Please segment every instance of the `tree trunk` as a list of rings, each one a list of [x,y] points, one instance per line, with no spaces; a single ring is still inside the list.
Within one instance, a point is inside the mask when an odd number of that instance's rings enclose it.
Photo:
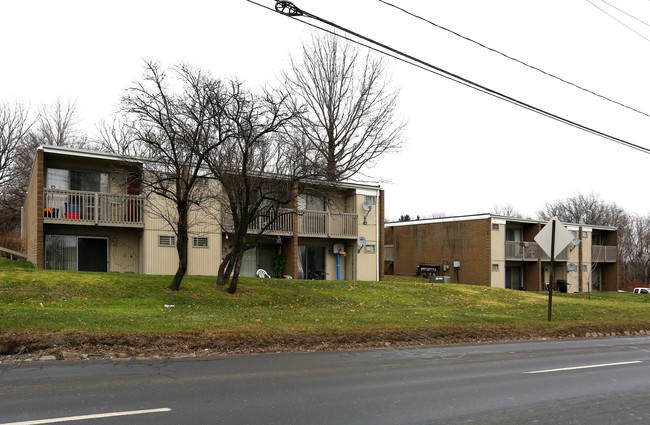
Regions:
[[[188,265],[188,219],[187,208],[181,204],[178,207],[179,220],[178,218],[178,237],[176,246],[179,260],[179,263],[177,271],[169,287],[170,290],[179,291],[182,280],[186,273]]]
[[[233,275],[231,279],[229,287],[227,288],[227,292],[231,294],[235,293],[237,288],[239,275],[240,273],[243,256],[243,250],[235,259],[235,263]]]
[[[222,262],[219,267],[217,279],[214,283],[219,286],[223,286],[227,284],[226,276],[229,276],[230,273],[226,274],[226,268],[231,265],[232,258],[232,254],[230,251],[224,258]]]

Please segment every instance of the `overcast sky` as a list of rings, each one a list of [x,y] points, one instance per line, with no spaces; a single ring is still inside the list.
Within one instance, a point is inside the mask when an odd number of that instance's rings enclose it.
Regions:
[[[547,203],[580,193],[594,192],[636,214],[650,213],[647,186],[650,156],[539,115],[390,58],[386,64],[394,85],[401,89],[399,113],[408,124],[403,152],[384,158],[372,172],[386,190],[386,217],[395,219],[404,214],[425,216],[442,212],[453,215],[490,212],[495,204],[510,204],[530,218]],[[58,98],[76,100],[82,119],[81,128],[92,134],[99,119],[110,119],[124,88],[141,75],[144,58],[172,65],[182,61],[209,71],[216,77],[239,77],[253,87],[274,82],[300,44],[313,31],[308,26],[244,0],[124,1],[39,1],[21,0],[2,2],[0,101],[22,101],[35,109]],[[391,2],[479,42],[626,105],[650,114],[650,0],[630,0],[458,1],[395,0]],[[565,118],[650,149],[650,118],[606,101],[548,77],[405,14],[376,0],[295,0],[298,7],[475,82]],[[274,0],[257,1],[272,8]]]

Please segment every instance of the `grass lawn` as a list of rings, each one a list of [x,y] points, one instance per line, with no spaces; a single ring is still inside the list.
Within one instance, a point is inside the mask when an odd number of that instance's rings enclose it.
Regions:
[[[0,339],[10,335],[73,334],[100,337],[104,335],[202,335],[206,340],[223,338],[267,341],[272,338],[279,341],[316,335],[321,339],[334,334],[346,341],[379,338],[423,341],[453,335],[452,341],[463,340],[462,334],[474,340],[545,336],[583,336],[586,331],[619,332],[650,329],[650,296],[625,293],[592,293],[589,300],[587,294],[553,294],[553,322],[547,322],[547,294],[456,284],[431,284],[421,279],[388,276],[385,282],[321,281],[241,278],[237,294],[231,295],[212,283],[215,278],[202,276],[186,276],[178,292],[167,290],[172,276],[34,270],[28,262],[0,260]]]

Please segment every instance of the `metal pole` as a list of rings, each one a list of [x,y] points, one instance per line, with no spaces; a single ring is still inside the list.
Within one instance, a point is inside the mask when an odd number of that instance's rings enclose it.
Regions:
[[[552,296],[554,276],[554,269],[555,247],[555,228],[556,222],[554,219],[552,222],[551,247],[551,255],[549,279],[550,280],[548,290],[548,321],[550,322],[552,318]]]

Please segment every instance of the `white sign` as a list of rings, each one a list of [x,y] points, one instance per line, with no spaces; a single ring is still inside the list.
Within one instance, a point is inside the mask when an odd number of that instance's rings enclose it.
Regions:
[[[574,238],[571,232],[554,216],[541,230],[534,238],[535,242],[537,242],[541,249],[551,258],[551,249],[552,227],[553,222],[555,222],[555,238],[554,253],[556,257],[572,242]]]

